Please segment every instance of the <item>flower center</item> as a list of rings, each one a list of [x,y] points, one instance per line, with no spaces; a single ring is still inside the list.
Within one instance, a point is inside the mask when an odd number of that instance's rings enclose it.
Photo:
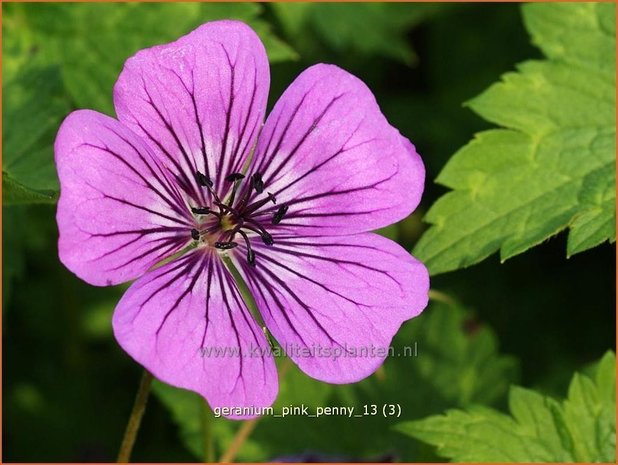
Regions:
[[[192,207],[191,211],[199,220],[199,227],[190,231],[192,239],[197,242],[206,244],[222,251],[233,249],[239,245],[239,240],[244,241],[247,249],[247,260],[250,265],[255,266],[255,253],[251,245],[251,239],[259,236],[264,243],[269,246],[274,244],[272,236],[266,229],[262,221],[258,220],[258,211],[265,205],[271,203],[276,204],[276,198],[269,192],[264,193],[264,183],[259,172],[250,177],[250,186],[245,186],[242,196],[236,196],[245,177],[242,173],[232,173],[225,178],[225,183],[233,183],[230,195],[223,202],[213,188],[213,181],[203,173],[197,172],[196,177],[198,184],[207,189],[212,197],[212,205]],[[281,204],[273,215],[271,221],[273,225],[279,224],[287,212],[288,208],[287,204]],[[260,198],[249,205],[250,195],[254,190],[258,194],[265,194]]]
[[[221,229],[224,231],[229,231],[233,230],[236,226],[236,224],[234,221],[233,217],[229,215],[226,215],[221,218]]]

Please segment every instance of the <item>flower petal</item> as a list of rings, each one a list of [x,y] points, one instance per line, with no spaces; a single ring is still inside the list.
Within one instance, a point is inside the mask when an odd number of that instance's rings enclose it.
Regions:
[[[288,354],[304,372],[315,378],[332,383],[344,383],[357,381],[373,373],[385,358],[392,338],[403,322],[419,314],[427,306],[429,282],[427,268],[394,242],[371,232],[348,236],[279,238],[272,246],[256,244],[256,268],[251,268],[239,255],[237,263],[254,296],[266,325]]]
[[[413,145],[385,120],[371,92],[362,81],[336,66],[320,64],[307,69],[290,86],[276,104],[261,133],[251,171],[261,174],[267,191],[275,195],[279,204],[289,204],[289,210],[279,228],[286,229],[290,227],[301,228],[301,234],[336,235],[368,231],[391,224],[409,215],[418,206],[424,185],[424,166]],[[269,204],[263,212],[264,217],[273,214],[277,207]]]
[[[232,278],[216,254],[210,254],[197,251],[188,254],[149,273],[135,282],[124,295],[115,310],[113,324],[115,337],[124,350],[160,380],[175,386],[195,391],[204,396],[212,408],[221,407],[256,409],[272,405],[278,390],[277,373],[274,360],[268,353],[269,347],[262,329],[257,325],[245,304]],[[250,411],[234,418],[246,418],[254,416]]]
[[[150,143],[151,147],[177,176],[180,184],[196,200],[200,199],[201,191],[194,179],[197,170],[213,179],[221,197],[231,185],[224,184],[224,177],[233,172],[239,172],[253,147],[264,118],[270,78],[268,62],[264,47],[255,33],[246,24],[236,21],[218,21],[205,24],[174,42],[140,51],[126,62],[114,89],[114,103],[119,119]]]
[[[59,231],[59,255],[62,262],[79,277],[93,285],[108,285],[120,283],[138,277],[161,259],[178,251],[190,240],[191,218],[184,200],[152,153],[133,132],[112,118],[90,110],[81,110],[70,113],[59,130],[55,144],[55,157],[61,188],[57,209],[57,220]]]

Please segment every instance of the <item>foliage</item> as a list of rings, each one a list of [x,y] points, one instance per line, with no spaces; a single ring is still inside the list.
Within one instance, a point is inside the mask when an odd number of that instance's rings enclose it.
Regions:
[[[517,365],[514,359],[497,353],[495,333],[475,319],[472,313],[454,302],[431,304],[425,316],[406,323],[393,343],[394,354],[374,376],[360,383],[346,386],[327,385],[309,378],[285,360],[281,364],[282,388],[274,408],[277,415],[283,407],[306,405],[312,410],[321,406],[338,406],[355,407],[355,413],[362,413],[364,405],[376,404],[376,398],[383,404],[400,404],[403,418],[418,418],[425,412],[439,411],[448,406],[465,406],[473,403],[494,404],[504,396],[510,383],[516,379]],[[336,417],[309,418],[305,416],[292,416],[284,418],[269,416],[262,418],[250,440],[246,442],[238,458],[242,460],[271,460],[282,454],[291,454],[305,450],[317,450],[337,456],[356,456],[375,457],[387,450],[404,460],[413,460],[422,451],[407,447],[405,442],[379,434],[392,424],[394,418],[384,418],[381,414],[377,416],[368,416],[360,419]],[[203,400],[193,393],[157,383],[154,389],[156,394],[170,410],[179,428],[182,440],[197,458],[203,457],[202,420]],[[213,423],[219,454],[226,450],[239,426],[236,422],[220,418]],[[351,421],[355,421],[355,435],[343,438],[338,432]]]
[[[177,5],[128,3],[124,4],[80,3],[76,4],[11,4],[5,6],[7,17],[3,26],[4,36],[8,37],[2,48],[6,59],[3,92],[7,99],[3,108],[3,120],[7,122],[3,128],[4,149],[5,157],[3,167],[3,194],[5,204],[43,202],[53,201],[58,190],[52,152],[52,144],[56,129],[71,107],[92,108],[113,115],[112,88],[125,60],[138,50],[159,43],[173,40],[206,21],[225,18],[239,19],[249,23],[262,37],[273,62],[295,59],[296,53],[273,34],[269,25],[260,18],[263,8],[255,3],[214,4],[186,3]],[[141,18],[136,25],[135,17]]]
[[[348,14],[350,8],[342,3],[276,3],[272,5],[285,31],[295,42],[299,42],[304,53],[315,53],[316,42],[322,42],[331,49],[342,54],[379,55],[397,60],[409,65],[416,63],[417,58],[405,36],[406,31],[446,8],[443,4],[422,4],[406,5],[386,3],[360,3],[355,6],[353,15]]]
[[[58,187],[53,160],[51,142],[63,115],[67,113],[69,106],[67,99],[61,96],[62,86],[57,68],[30,63],[12,77],[8,77],[3,90],[5,97],[3,109],[3,154],[3,204],[32,203],[45,203],[54,202]],[[30,92],[33,88],[37,89],[36,93]]]
[[[446,414],[397,425],[398,430],[413,437],[437,446],[439,454],[456,462],[615,462],[616,418],[615,376],[616,362],[614,353],[607,353],[601,360],[590,377],[576,372],[571,382],[566,400],[561,402],[532,390],[516,387],[511,388],[509,399],[510,416],[482,406],[478,406],[464,410],[449,410]]]
[[[571,229],[567,249],[568,256],[615,239],[615,5],[598,3],[581,4],[533,4],[524,6],[524,18],[536,44],[543,50],[548,60],[526,62],[518,66],[519,72],[506,74],[501,81],[467,104],[485,119],[507,127],[483,132],[452,157],[437,178],[438,182],[454,190],[446,194],[433,205],[425,219],[433,225],[415,247],[415,254],[426,262],[434,274],[467,266],[477,262],[499,249],[502,261],[517,255],[567,227]]]
[[[3,349],[4,458],[8,461],[104,462],[114,460],[142,370],[114,342],[110,321],[114,306],[128,285],[98,289],[81,282],[58,262],[54,205],[59,191],[53,159],[54,136],[63,118],[74,108],[90,108],[113,114],[112,87],[125,60],[141,48],[175,39],[203,22],[223,17],[246,20],[264,40],[272,66],[271,105],[301,70],[317,62],[332,62],[359,76],[372,89],[388,120],[416,145],[427,167],[426,193],[416,214],[380,232],[406,247],[427,262],[434,274],[432,301],[425,313],[403,326],[393,342],[395,352],[417,347],[416,357],[390,357],[376,374],[358,384],[334,386],[309,379],[287,360],[280,360],[280,395],[274,408],[304,404],[311,408],[328,406],[401,405],[401,417],[262,417],[237,453],[236,460],[435,461],[438,453],[452,459],[613,461],[614,399],[613,355],[606,355],[598,367],[574,376],[566,401],[555,400],[574,371],[615,345],[615,247],[604,242],[614,241],[615,196],[614,155],[615,113],[614,4],[583,3],[518,5],[514,4],[267,3],[3,3]],[[205,407],[196,395],[156,382],[134,453],[133,460],[187,462],[203,459]],[[221,456],[245,424],[211,416],[217,458]],[[489,260],[471,269],[435,276],[482,260],[500,249],[505,260],[566,229],[544,245],[502,265]],[[488,438],[518,447],[510,455],[491,455],[481,441]],[[495,83],[513,64],[538,57],[529,37],[545,56],[522,64]],[[452,433],[463,429],[469,453]],[[490,86],[463,109],[460,103]],[[436,179],[451,190],[447,195],[431,181]],[[428,210],[429,230],[420,220]],[[509,387],[515,382],[536,389]],[[471,134],[484,130],[469,144]]]

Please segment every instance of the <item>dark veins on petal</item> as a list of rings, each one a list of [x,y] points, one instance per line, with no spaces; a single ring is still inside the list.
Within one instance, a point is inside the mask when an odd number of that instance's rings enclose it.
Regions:
[[[283,186],[278,186],[274,192],[268,191],[268,186],[276,183],[277,179],[333,107],[345,94],[338,95],[332,98],[304,131],[289,152],[282,156],[280,150],[311,90],[309,90],[300,100],[291,112],[291,116],[280,131],[278,122],[270,135],[262,156],[256,157],[248,173],[232,172],[213,180],[206,173],[196,172],[193,177],[201,187],[209,193],[210,204],[200,204],[192,207],[193,215],[201,215],[200,239],[221,250],[231,249],[244,242],[247,253],[247,264],[255,266],[257,257],[250,240],[259,236],[265,244],[271,246],[275,243],[268,229],[278,225],[285,219],[296,227],[310,227],[319,228],[320,224],[306,224],[294,220],[312,217],[347,216],[375,213],[375,209],[367,210],[316,212],[310,202],[324,197],[344,195],[367,190],[378,191],[396,175],[396,171],[383,179],[370,184],[352,188],[332,190],[278,203],[277,197],[287,197],[286,191],[295,184],[307,178],[344,153],[371,142],[367,140],[350,144],[360,127],[361,121],[336,151],[318,162],[305,172],[297,174],[293,180]],[[222,193],[230,193],[224,197]]]
[[[267,204],[275,204],[276,200],[272,193],[264,192],[265,184],[257,172],[247,178],[240,172],[262,123],[261,118],[255,116],[258,109],[258,93],[257,68],[253,67],[252,75],[237,76],[237,66],[224,44],[220,44],[229,68],[229,82],[220,89],[221,101],[225,109],[224,129],[218,142],[220,153],[208,153],[202,110],[196,97],[197,90],[194,75],[182,76],[174,70],[170,70],[188,96],[192,106],[192,119],[200,139],[198,148],[201,160],[188,148],[179,135],[186,131],[179,130],[156,98],[164,89],[150,80],[150,86],[142,76],[145,103],[151,108],[163,131],[170,135],[170,147],[140,121],[135,122],[147,138],[163,156],[175,184],[174,209],[179,208],[190,217],[190,223],[186,229],[185,240],[189,238],[197,242],[198,246],[207,246],[222,250],[230,250],[242,243],[246,245],[248,263],[255,266],[255,255],[251,246],[251,239],[260,238],[266,244],[273,244],[273,239],[266,226],[280,222],[287,210],[287,205],[280,205],[279,210],[271,212],[268,221],[257,220],[258,211]],[[236,95],[238,83],[242,80],[251,82],[250,99],[241,99]],[[250,198],[253,191],[263,198],[257,199]],[[248,189],[239,190],[241,186]]]
[[[374,191],[379,196],[381,190],[388,187],[390,181],[399,173],[397,169],[380,179],[368,184],[349,188],[334,188],[330,190],[307,195],[302,195],[289,198],[290,188],[301,182],[311,183],[310,176],[328,168],[329,163],[337,163],[337,159],[348,152],[375,141],[375,138],[352,142],[364,122],[360,121],[340,146],[330,154],[316,159],[316,163],[305,170],[294,174],[293,179],[283,185],[278,182],[283,176],[287,176],[286,168],[313,134],[334,106],[346,93],[339,94],[328,101],[320,112],[300,134],[299,138],[287,153],[282,153],[281,149],[287,137],[298,137],[293,132],[298,131],[298,116],[313,89],[309,89],[289,112],[285,111],[280,112],[264,146],[255,157],[255,162],[249,171],[257,173],[269,173],[264,176],[243,187],[243,194],[248,195],[252,202],[263,190],[265,184],[276,184],[277,188],[271,191],[273,197],[285,199],[285,204],[263,209],[255,214],[254,220],[265,223],[280,224],[285,216],[287,227],[318,229],[322,227],[319,223],[302,221],[307,218],[332,217],[342,217],[376,213],[380,210],[374,208],[366,210],[344,208],[335,211],[321,212],[315,210],[315,201],[326,197],[343,196],[364,191]],[[285,124],[281,119],[283,115],[289,115]],[[248,193],[253,187],[254,193]]]
[[[268,186],[275,184],[301,148],[312,135],[328,113],[345,94],[338,95],[329,100],[307,128],[302,130],[299,139],[287,153],[281,154],[283,143],[298,123],[297,119],[312,90],[308,90],[291,111],[291,115],[285,123],[277,121],[261,155],[254,159],[248,173],[241,172],[252,142],[260,127],[260,118],[251,118],[256,110],[257,72],[253,72],[253,86],[250,101],[241,109],[242,100],[235,95],[237,82],[241,78],[237,76],[236,67],[224,45],[220,44],[229,68],[229,83],[220,90],[221,100],[225,106],[224,130],[219,142],[220,154],[208,153],[203,124],[197,99],[193,73],[189,79],[173,72],[192,103],[194,123],[199,134],[203,169],[198,169],[198,160],[182,142],[173,123],[157,105],[144,80],[145,101],[153,110],[165,131],[169,133],[174,146],[168,149],[138,121],[136,123],[147,137],[159,150],[169,165],[175,185],[165,186],[165,199],[172,199],[170,207],[177,213],[190,216],[190,225],[187,225],[185,239],[192,239],[199,246],[211,247],[222,251],[234,249],[241,245],[246,253],[246,262],[254,268],[258,257],[250,242],[259,238],[265,245],[272,246],[275,242],[269,230],[286,220],[288,225],[319,228],[319,224],[305,224],[296,220],[309,217],[357,215],[374,211],[343,211],[323,213],[313,212],[309,202],[322,197],[347,194],[366,189],[377,190],[390,179],[383,179],[372,184],[351,189],[330,191],[277,203],[277,197],[285,198],[289,188],[305,179],[344,153],[372,140],[349,145],[361,124],[353,131],[338,150],[321,160],[305,172],[297,174],[293,181],[269,191]]]
[[[261,119],[258,115],[258,92],[257,69],[254,65],[252,76],[243,75],[240,79],[237,75],[237,63],[232,60],[224,44],[220,44],[222,51],[226,58],[229,71],[229,81],[220,92],[221,101],[225,109],[224,130],[219,141],[220,153],[208,153],[203,120],[208,117],[202,113],[203,109],[195,95],[198,91],[193,70],[186,78],[173,69],[168,69],[178,82],[190,101],[195,128],[199,136],[199,149],[203,174],[215,183],[214,188],[222,197],[226,186],[225,179],[229,174],[239,172],[261,125]],[[139,127],[146,137],[161,153],[174,172],[175,181],[188,197],[201,204],[211,200],[196,181],[195,175],[198,171],[198,157],[183,141],[179,135],[186,132],[181,128],[177,128],[171,118],[166,117],[166,109],[160,105],[154,97],[159,93],[165,92],[166,83],[161,82],[159,86],[155,84],[156,78],[149,81],[152,87],[147,84],[146,79],[142,75],[142,85],[144,93],[144,101],[154,112],[153,116],[162,126],[162,130],[170,136],[173,143],[171,147],[166,147],[157,135],[143,125],[138,119],[134,123]],[[248,105],[239,105],[246,100],[237,98],[238,82],[250,80],[252,87]]]
[[[158,198],[163,211],[138,204],[120,196],[110,194],[87,182],[88,186],[99,194],[103,199],[149,213],[153,217],[166,225],[146,228],[122,229],[106,233],[93,233],[85,230],[81,231],[93,237],[115,237],[124,238],[113,248],[89,260],[94,261],[110,256],[146,238],[150,247],[145,247],[142,252],[105,271],[117,271],[154,253],[160,257],[168,256],[181,248],[186,242],[186,238],[183,232],[193,224],[193,218],[186,209],[182,194],[177,187],[169,178],[164,167],[157,163],[155,159],[146,155],[140,150],[128,139],[111,127],[105,126],[107,130],[130,148],[141,162],[142,171],[127,161],[127,157],[116,152],[108,146],[104,144],[83,143],[82,146],[103,152],[119,163],[137,177],[136,183],[154,193]]]
[[[263,267],[259,270],[254,270],[249,274],[246,265],[242,265],[249,282],[259,295],[262,301],[268,302],[267,293],[272,301],[275,308],[266,305],[264,310],[267,311],[272,319],[277,320],[277,316],[272,312],[276,312],[283,317],[289,327],[303,344],[307,346],[312,345],[303,338],[303,332],[298,330],[292,320],[290,313],[292,309],[287,303],[281,300],[280,295],[288,295],[298,306],[303,311],[303,315],[296,315],[295,320],[309,318],[313,323],[328,339],[332,344],[345,350],[344,346],[336,339],[320,321],[316,315],[320,313],[318,309],[311,307],[282,279],[274,272],[270,268],[273,264],[277,264],[276,260],[269,257],[264,256],[264,259],[270,262],[270,266]],[[297,274],[301,278],[306,279],[315,285],[317,281],[306,278]],[[333,292],[332,289],[320,284],[324,289]],[[340,293],[336,293],[339,297],[343,297]],[[289,266],[283,268],[290,270]],[[344,297],[346,300],[354,301]]]
[[[253,341],[249,343],[259,347],[262,343],[263,336],[257,329],[237,287],[232,277],[220,260],[213,260],[211,256],[205,254],[191,253],[178,259],[166,270],[155,276],[151,283],[153,287],[146,298],[140,304],[132,319],[133,324],[147,304],[159,294],[163,292],[168,292],[173,283],[188,277],[188,282],[183,286],[183,290],[165,310],[156,330],[155,334],[158,339],[172,314],[180,307],[184,300],[191,297],[198,287],[207,291],[203,309],[205,322],[199,346],[196,350],[207,345],[208,332],[212,318],[211,311],[224,311],[236,339],[237,344],[241,351],[249,342],[241,340],[241,331],[238,325],[243,323],[250,330]],[[238,357],[239,364],[234,390],[239,382],[244,385],[245,381],[242,376],[243,368],[243,357]],[[211,302],[216,298],[222,302]],[[265,370],[262,379],[266,379]],[[201,279],[206,282],[198,284]]]
[[[300,240],[293,237],[287,237],[281,236],[271,251],[279,257],[266,255],[260,249],[260,258],[268,265],[256,270],[249,270],[247,265],[241,264],[242,268],[250,286],[261,300],[266,303],[270,301],[272,305],[266,304],[260,309],[268,313],[272,320],[283,318],[290,329],[303,344],[311,346],[303,337],[303,332],[297,329],[293,320],[304,320],[308,317],[320,332],[333,344],[345,350],[343,344],[334,337],[319,319],[317,315],[323,315],[321,309],[309,306],[280,275],[290,275],[313,286],[321,288],[328,293],[351,303],[360,308],[371,311],[371,307],[356,299],[353,293],[347,294],[342,293],[331,281],[309,276],[286,264],[284,259],[286,255],[296,259],[328,262],[336,265],[341,268],[343,272],[350,272],[355,269],[359,270],[359,279],[366,279],[367,271],[380,274],[391,280],[403,293],[402,284],[387,270],[358,261],[331,257],[311,251],[317,244]],[[338,243],[325,243],[321,242],[319,248],[351,248],[386,253],[383,249],[379,249],[366,245]],[[281,298],[290,299],[295,303],[303,315],[296,315],[290,314],[295,308]],[[374,284],[366,280],[365,285],[371,288]]]

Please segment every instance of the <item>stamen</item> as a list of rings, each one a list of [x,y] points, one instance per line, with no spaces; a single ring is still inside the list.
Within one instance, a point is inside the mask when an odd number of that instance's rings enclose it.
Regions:
[[[262,193],[264,189],[264,183],[262,177],[260,173],[256,173],[254,174],[253,174],[251,179],[252,181],[252,186],[258,194]]]
[[[262,177],[260,173],[254,173],[251,177],[251,187],[247,189],[244,189],[242,197],[239,201],[237,205],[238,211],[243,211],[251,196],[251,188],[255,189],[255,191],[259,194],[263,193],[264,189],[264,183]]]
[[[259,234],[263,242],[267,245],[273,245],[274,241],[271,235],[258,223],[250,219],[244,221],[249,224],[244,227]]]
[[[273,245],[274,243],[274,239],[273,241],[272,235],[265,231],[261,234],[261,237],[263,241],[266,245]]]
[[[249,239],[247,235],[244,231],[240,230],[238,232],[240,233],[243,238],[245,242],[247,249],[247,260],[250,266],[256,267],[255,266],[255,253],[252,248]]]
[[[270,201],[276,204],[276,199],[274,195],[273,195],[269,192],[267,192],[267,198],[254,202],[254,203],[247,206],[243,213],[246,216],[251,214],[257,210]]]
[[[275,225],[279,224],[288,210],[289,206],[285,204],[282,204],[274,215],[272,219],[272,224]]]
[[[211,194],[215,200],[215,202],[220,202],[220,200],[217,194],[213,188],[213,183],[212,179],[202,173],[198,171],[195,175],[198,182],[201,186],[206,187]]]
[[[237,210],[233,207],[229,205],[223,204],[222,202],[215,200],[215,206],[216,204],[219,208],[222,214],[229,213],[236,217],[240,216]]]
[[[245,175],[238,172],[230,173],[224,178],[226,183],[233,183],[230,194],[221,200],[215,191],[213,181],[209,176],[196,171],[195,176],[198,183],[209,191],[212,196],[212,205],[190,207],[192,213],[196,215],[212,215],[218,218],[218,222],[209,223],[205,230],[191,229],[191,236],[195,241],[200,240],[202,235],[208,236],[217,232],[219,240],[213,244],[214,248],[221,250],[228,250],[236,248],[240,242],[235,242],[236,235],[242,236],[247,248],[246,256],[247,261],[251,267],[256,267],[256,252],[252,247],[248,232],[259,235],[264,244],[270,246],[274,244],[273,236],[262,226],[261,222],[253,218],[253,214],[270,202],[277,205],[277,199],[272,193],[264,191],[264,182],[260,173],[253,173],[250,178],[250,185],[246,185],[242,192],[242,199],[236,199],[236,195],[240,192],[241,180],[245,179]],[[279,224],[288,211],[288,204],[281,204],[278,208],[270,207],[266,208],[266,212],[275,212],[272,218],[272,224]],[[247,206],[253,190],[262,197]]]
[[[197,207],[192,207],[191,209],[192,213],[199,215],[206,215],[212,212],[211,211],[208,207],[203,207],[195,208]]]
[[[228,182],[234,182],[245,178],[245,175],[241,173],[231,173],[224,179]]]
[[[228,201],[228,205],[231,207],[234,203],[237,191],[240,183],[237,181],[239,181],[245,178],[245,175],[241,173],[232,173],[226,177],[225,180],[229,182],[234,182],[234,186],[233,187],[232,192]]]
[[[215,242],[214,246],[218,249],[224,250],[228,250],[234,248],[238,246],[238,243],[234,242]]]
[[[198,171],[197,173],[196,171],[196,179],[198,183],[202,186],[206,187],[210,187],[209,188],[213,186],[213,182],[209,177],[202,173]]]

